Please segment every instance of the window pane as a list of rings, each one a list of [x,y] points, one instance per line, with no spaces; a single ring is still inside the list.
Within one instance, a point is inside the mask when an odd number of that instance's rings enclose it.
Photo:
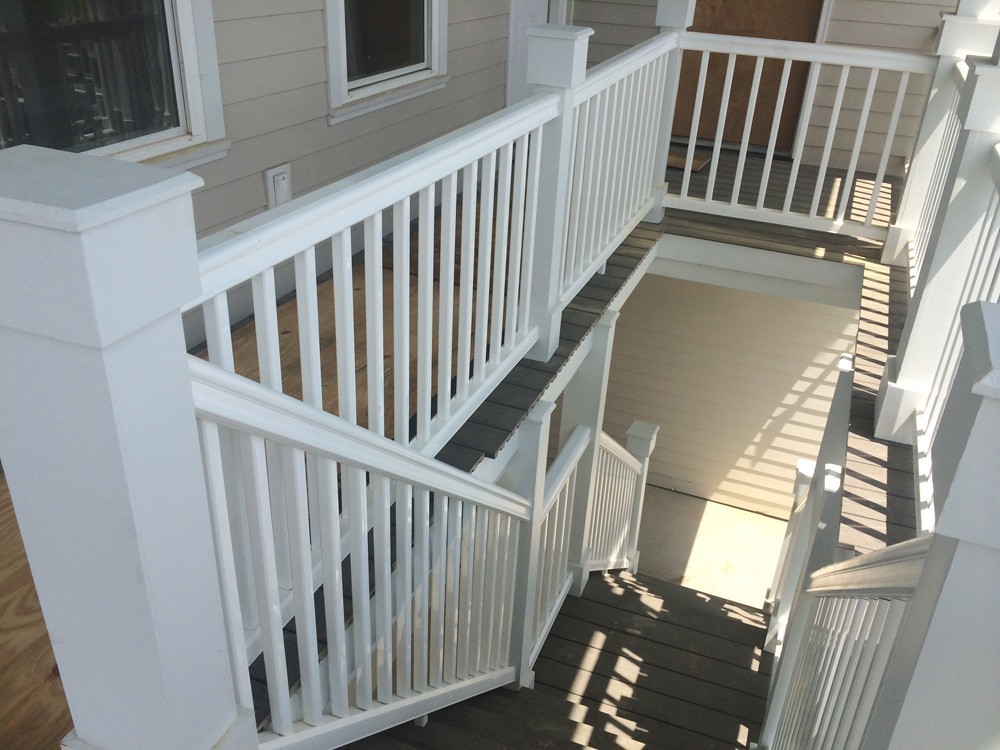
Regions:
[[[163,0],[0,0],[0,148],[26,143],[78,152],[173,128],[180,124]]]
[[[426,62],[425,43],[425,0],[345,0],[345,20],[348,81],[352,82],[394,70]]]

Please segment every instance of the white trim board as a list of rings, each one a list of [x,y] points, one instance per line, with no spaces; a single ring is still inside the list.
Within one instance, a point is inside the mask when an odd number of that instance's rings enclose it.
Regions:
[[[665,234],[657,244],[657,255],[648,271],[657,275],[781,297],[859,310],[864,270],[861,266],[803,257],[715,241]]]

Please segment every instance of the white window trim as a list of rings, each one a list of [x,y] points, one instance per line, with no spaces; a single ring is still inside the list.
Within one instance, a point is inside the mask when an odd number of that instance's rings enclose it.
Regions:
[[[395,75],[374,77],[372,82],[349,86],[347,72],[346,36],[344,0],[325,0],[325,16],[327,37],[328,87],[330,113],[329,122],[333,124],[443,87],[447,82],[447,14],[448,0],[426,0],[428,18],[427,63],[416,70],[405,70]]]
[[[173,68],[175,73],[175,85],[182,122],[180,127],[86,151],[88,154],[108,156],[128,161],[150,161],[178,168],[188,168],[223,157],[230,145],[225,136],[222,101],[213,13],[210,0],[165,0],[166,13],[173,15],[173,24],[169,24]]]

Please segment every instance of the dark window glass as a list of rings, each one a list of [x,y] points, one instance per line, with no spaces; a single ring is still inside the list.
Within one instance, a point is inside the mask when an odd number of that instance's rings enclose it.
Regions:
[[[173,128],[180,124],[163,0],[0,0],[0,148],[26,143],[66,150],[82,151]]]
[[[345,0],[345,20],[348,81],[352,82],[395,70],[424,63],[426,59],[425,44],[425,0]]]

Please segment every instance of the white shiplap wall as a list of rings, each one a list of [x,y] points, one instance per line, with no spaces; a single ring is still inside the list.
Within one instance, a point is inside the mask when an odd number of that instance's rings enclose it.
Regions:
[[[784,519],[789,512],[797,460],[816,455],[835,385],[839,355],[853,351],[857,325],[857,310],[657,276],[647,275],[625,305],[617,325],[606,406],[605,430],[619,441],[634,418],[657,423],[661,428],[650,466],[650,483]]]
[[[333,125],[328,125],[326,45],[322,0],[213,0],[226,133],[233,145],[225,158],[194,169],[207,183],[194,197],[198,231],[204,235],[259,212],[267,206],[262,170],[287,162],[291,164],[292,186],[297,196],[498,110],[504,104],[509,0],[454,0],[449,3],[448,83],[446,88]]]

